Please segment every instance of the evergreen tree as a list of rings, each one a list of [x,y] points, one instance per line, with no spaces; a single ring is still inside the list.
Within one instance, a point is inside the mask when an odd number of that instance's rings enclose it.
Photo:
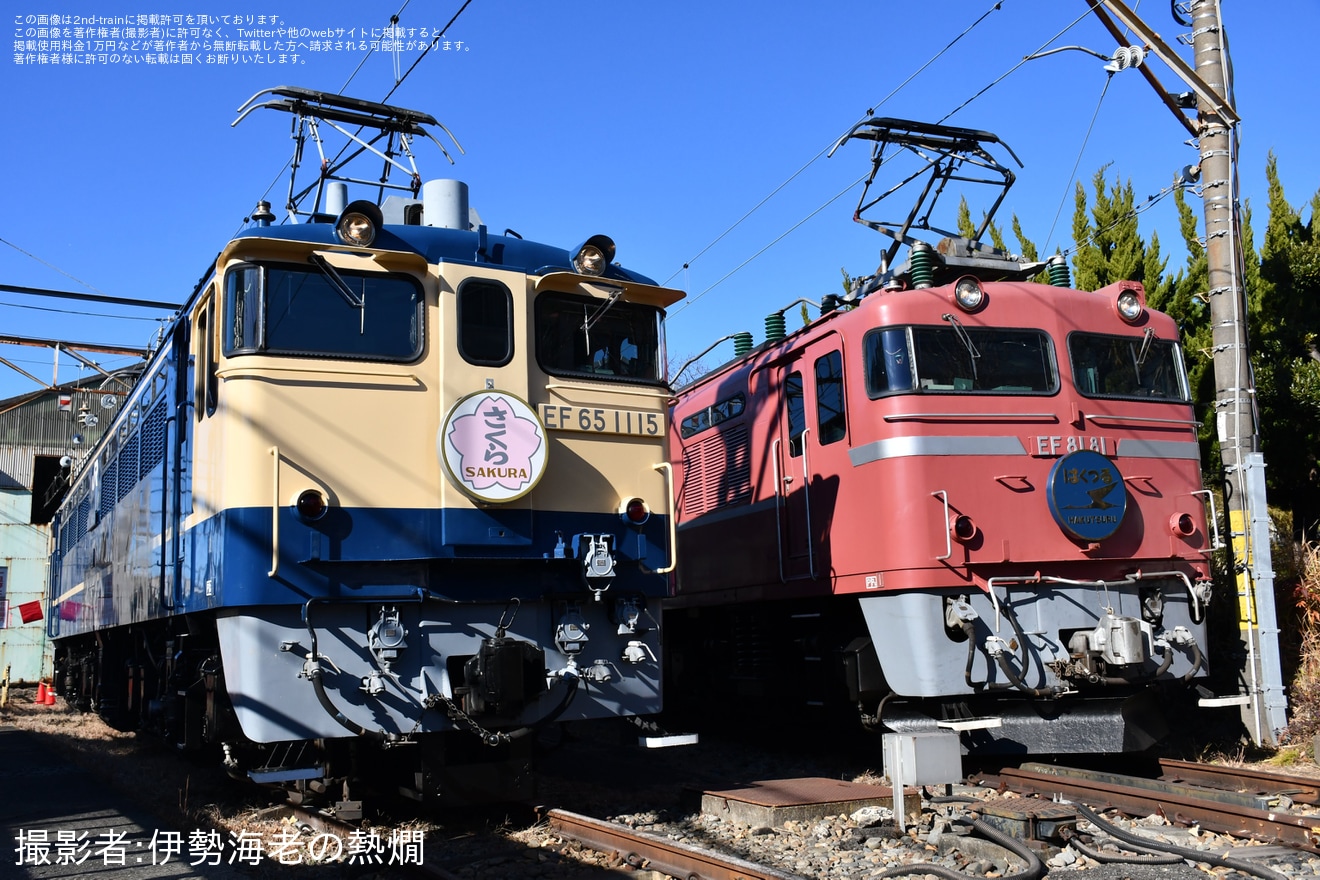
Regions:
[[[1098,170],[1093,179],[1095,202],[1088,217],[1086,192],[1081,183],[1077,184],[1073,225],[1073,236],[1076,247],[1073,259],[1074,285],[1081,289],[1095,290],[1119,280],[1135,280],[1147,285],[1148,290],[1159,285],[1167,261],[1160,258],[1158,237],[1153,235],[1149,249],[1139,235],[1134,193],[1131,183],[1121,184],[1117,181],[1106,191],[1106,176],[1109,166],[1105,165]]]
[[[1011,227],[1018,242],[1021,250],[1021,256],[1024,262],[1035,262],[1040,260],[1039,250],[1034,241],[1026,237],[1022,229],[1020,220],[1015,212],[1012,217]],[[1043,270],[1034,276],[1030,280],[1038,283],[1049,284],[1050,282],[1048,270]]]
[[[1320,518],[1320,488],[1316,457],[1320,442],[1320,355],[1315,347],[1320,326],[1320,243],[1315,234],[1315,221],[1320,203],[1320,192],[1311,199],[1310,221],[1303,222],[1300,212],[1287,202],[1278,173],[1277,158],[1271,153],[1266,163],[1270,214],[1261,250],[1256,290],[1248,286],[1252,332],[1251,348],[1260,418],[1260,432],[1272,502],[1293,510],[1295,529],[1314,537]]]
[[[977,227],[972,221],[968,205],[965,196],[960,199],[957,220],[958,235],[970,240],[974,237],[977,231]],[[1008,252],[1002,230],[996,223],[992,222],[987,225],[986,231],[993,247],[1003,252]],[[982,222],[984,222],[986,214],[982,212]]]
[[[1014,213],[1012,217],[1012,229],[1019,243],[1024,261],[1033,262],[1040,259],[1038,249],[1034,242],[1026,237],[1022,229],[1018,216]]]
[[[968,239],[972,239],[976,232],[976,228],[972,222],[969,207],[964,195],[960,200],[957,217],[957,227],[959,235]]]

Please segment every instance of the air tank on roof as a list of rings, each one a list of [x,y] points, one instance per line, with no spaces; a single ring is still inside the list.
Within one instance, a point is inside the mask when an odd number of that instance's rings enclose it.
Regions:
[[[468,186],[464,182],[450,179],[438,179],[425,182],[422,187],[423,223],[428,226],[444,228],[466,230],[470,228],[468,193]]]

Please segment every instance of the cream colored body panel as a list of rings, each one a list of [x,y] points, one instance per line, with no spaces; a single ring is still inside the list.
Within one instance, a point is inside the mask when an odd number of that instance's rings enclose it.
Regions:
[[[533,327],[538,278],[496,268],[442,264],[430,267],[424,279],[426,341],[419,359],[411,363],[359,363],[351,360],[243,354],[224,357],[216,337],[217,411],[194,422],[195,462],[191,527],[220,510],[290,504],[302,489],[321,489],[334,507],[447,508],[481,507],[447,478],[436,451],[444,415],[464,396],[489,388],[517,395],[540,413],[545,406],[577,417],[582,409],[620,415],[621,422],[647,417],[645,433],[590,432],[546,423],[549,445],[545,476],[530,493],[501,507],[616,511],[623,500],[641,496],[656,515],[670,513],[665,476],[656,466],[666,461],[667,392],[663,389],[545,375],[536,363]],[[456,290],[469,277],[502,282],[513,293],[513,354],[509,363],[496,367],[467,364],[457,348]],[[252,248],[230,247],[228,266],[254,259],[298,260],[311,250],[305,246],[256,239]],[[361,270],[373,264],[357,256],[332,261]],[[553,289],[596,293],[590,285],[563,285]],[[205,361],[200,337],[192,346],[198,365]]]

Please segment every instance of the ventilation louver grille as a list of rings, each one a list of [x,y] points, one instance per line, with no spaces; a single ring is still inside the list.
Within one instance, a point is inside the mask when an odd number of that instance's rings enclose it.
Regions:
[[[684,449],[684,482],[681,499],[685,517],[690,518],[748,500],[751,495],[750,450],[747,427],[739,426],[706,437]]]

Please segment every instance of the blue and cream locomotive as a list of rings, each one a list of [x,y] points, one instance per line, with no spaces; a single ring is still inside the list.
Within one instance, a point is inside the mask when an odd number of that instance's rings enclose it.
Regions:
[[[151,729],[184,748],[215,747],[234,770],[313,793],[361,778],[443,799],[472,800],[524,792],[532,732],[548,721],[647,715],[661,709],[659,608],[674,561],[671,476],[666,459],[664,309],[683,296],[615,264],[613,241],[597,234],[575,251],[489,232],[467,205],[467,186],[453,180],[412,181],[382,201],[353,201],[329,164],[316,185],[316,205],[298,222],[276,225],[264,203],[220,255],[180,312],[101,443],[74,465],[69,492],[56,519],[50,603],[59,693],[122,729]],[[285,87],[264,105],[297,115],[300,152],[317,119],[375,128],[386,139],[389,162],[436,121],[415,111]]]

